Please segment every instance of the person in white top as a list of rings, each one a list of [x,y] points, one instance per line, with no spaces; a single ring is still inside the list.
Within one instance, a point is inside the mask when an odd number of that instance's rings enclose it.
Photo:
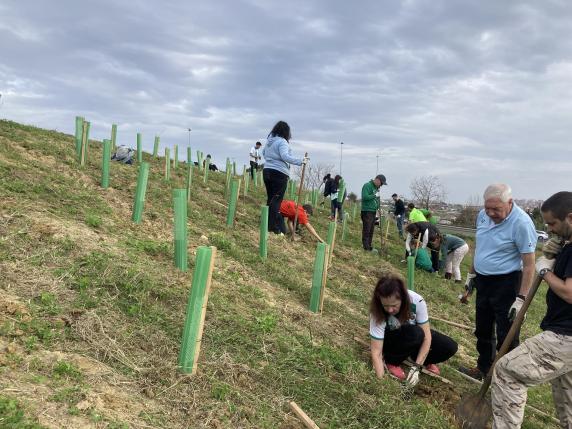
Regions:
[[[436,364],[448,360],[457,352],[458,345],[453,339],[430,328],[427,306],[422,296],[413,291],[407,290],[405,282],[401,276],[389,273],[380,278],[374,290],[370,305],[370,321],[371,355],[375,373],[380,378],[384,376],[386,366],[390,374],[401,380],[406,380],[404,371],[399,365],[408,358],[412,359],[415,364],[409,372],[406,382],[413,387],[418,383],[420,368],[424,366],[429,371],[439,375],[439,369]]]
[[[260,148],[261,148],[262,144],[258,141],[250,150],[250,169],[251,179],[254,180],[254,175],[258,168],[259,161],[261,160]]]

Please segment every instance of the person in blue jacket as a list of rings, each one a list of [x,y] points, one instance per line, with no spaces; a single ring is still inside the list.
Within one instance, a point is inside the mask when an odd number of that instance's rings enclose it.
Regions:
[[[289,142],[291,139],[291,133],[289,125],[283,121],[278,121],[268,136],[267,143],[263,150],[263,155],[266,161],[264,165],[263,174],[263,178],[267,193],[267,204],[269,208],[268,231],[277,234],[282,234],[279,227],[282,221],[279,209],[287,188],[290,170],[290,164],[299,165],[306,164],[309,158],[297,158],[292,156]]]

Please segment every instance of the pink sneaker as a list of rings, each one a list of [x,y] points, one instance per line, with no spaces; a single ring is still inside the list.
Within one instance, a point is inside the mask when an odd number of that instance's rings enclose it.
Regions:
[[[386,363],[386,366],[389,373],[395,377],[400,380],[405,380],[406,377],[404,372],[402,368],[401,367],[397,365],[393,365]]]
[[[440,375],[440,370],[436,364],[429,364],[425,366],[425,369],[430,372],[437,375]]]

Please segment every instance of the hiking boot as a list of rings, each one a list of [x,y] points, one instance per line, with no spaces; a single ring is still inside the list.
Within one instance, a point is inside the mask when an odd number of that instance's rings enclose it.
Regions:
[[[474,379],[481,381],[485,378],[485,374],[478,368],[477,367],[471,368],[460,366],[458,371]]]
[[[426,370],[436,375],[440,375],[440,370],[436,364],[429,364],[425,366],[425,368]]]
[[[452,273],[447,272],[446,274],[445,272],[444,278],[448,280],[450,280],[452,277]]]
[[[402,368],[398,365],[394,365],[386,363],[386,366],[389,373],[393,376],[400,380],[405,380],[406,377],[404,372]]]

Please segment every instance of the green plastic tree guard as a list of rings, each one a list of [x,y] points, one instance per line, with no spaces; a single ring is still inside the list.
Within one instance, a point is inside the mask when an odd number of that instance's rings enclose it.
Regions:
[[[231,172],[229,168],[228,167],[228,163],[227,166],[225,173],[226,173],[225,191],[225,195],[227,198],[227,202],[228,202],[230,197],[231,177]]]
[[[195,269],[193,273],[191,288],[187,305],[186,315],[179,358],[179,366],[182,372],[188,374],[192,375],[196,373],[203,331],[205,317],[216,252],[216,247],[199,246],[197,250]]]
[[[178,146],[176,143],[174,146],[174,150],[173,167],[175,171],[178,167]]]
[[[227,220],[226,224],[230,227],[233,226],[235,217],[239,192],[240,184],[240,179],[233,179],[231,186],[230,198],[228,206],[227,216]]]
[[[142,216],[144,205],[147,185],[149,173],[149,163],[144,162],[140,164],[139,168],[137,184],[133,210],[132,217],[133,222],[137,223],[137,224],[141,223]]]
[[[102,188],[107,189],[109,186],[110,168],[111,148],[112,144],[111,140],[104,139],[103,142],[102,165],[102,173],[101,184]]]
[[[341,179],[339,183],[338,190],[338,202],[342,203],[342,204],[344,203],[343,196],[343,195],[345,191],[345,183],[343,179]]]
[[[186,189],[174,189],[173,192],[174,216],[174,258],[175,266],[185,273],[187,270],[187,193]]]
[[[330,260],[332,256],[335,243],[335,237],[336,233],[337,223],[336,221],[331,221],[328,226],[328,230],[327,237],[326,241],[329,247],[329,252]]]
[[[250,180],[250,175],[248,174],[244,171],[243,173],[244,183],[244,196],[246,197],[248,193]]]
[[[164,179],[165,181],[169,181],[170,179],[170,150],[169,148],[165,148],[165,158],[164,175]]]
[[[344,216],[342,226],[342,234],[341,241],[344,243],[347,230],[347,220],[348,216]]]
[[[233,162],[232,164],[233,172],[233,176],[234,176],[238,175],[236,173],[236,162]]]
[[[141,133],[137,133],[137,162],[140,163],[143,161],[142,150],[142,138]]]
[[[257,188],[258,186],[258,182],[259,176],[258,178],[258,173],[259,172],[255,171],[253,177],[254,175],[254,187]]]
[[[153,158],[157,158],[158,156],[159,146],[160,142],[160,138],[159,136],[155,136],[154,142],[153,153]]]
[[[80,165],[83,166],[86,164],[88,157],[89,138],[90,122],[86,121],[83,121],[82,126],[82,137],[80,157]]]
[[[117,126],[116,124],[112,124],[111,135],[111,150],[112,152],[115,151],[116,147],[117,130]]]
[[[192,162],[192,150],[190,146],[188,147],[187,148],[187,164],[191,164]]]
[[[415,257],[413,256],[408,256],[407,259],[407,286],[409,290],[414,291],[415,291],[414,281],[415,265]]]
[[[83,126],[84,118],[80,116],[76,116],[75,119],[75,143],[76,159],[79,163],[81,159],[82,140]]]
[[[309,310],[315,313],[321,312],[321,305],[323,302],[323,290],[325,286],[326,275],[328,255],[328,245],[325,243],[318,243],[317,245],[313,272],[311,292]]]
[[[197,152],[197,159],[199,170],[200,171],[202,171],[201,153],[198,149]]]
[[[352,218],[355,222],[357,215],[358,202],[354,203],[353,209]]]
[[[205,167],[203,181],[206,184],[208,181],[209,172],[210,168],[210,158],[206,158],[205,163]]]
[[[190,201],[191,192],[192,180],[193,164],[188,162],[187,166],[186,175],[186,185],[187,197],[187,201]]]
[[[267,259],[267,251],[268,231],[268,227],[269,207],[265,205],[261,206],[260,225],[259,250],[261,259]]]

